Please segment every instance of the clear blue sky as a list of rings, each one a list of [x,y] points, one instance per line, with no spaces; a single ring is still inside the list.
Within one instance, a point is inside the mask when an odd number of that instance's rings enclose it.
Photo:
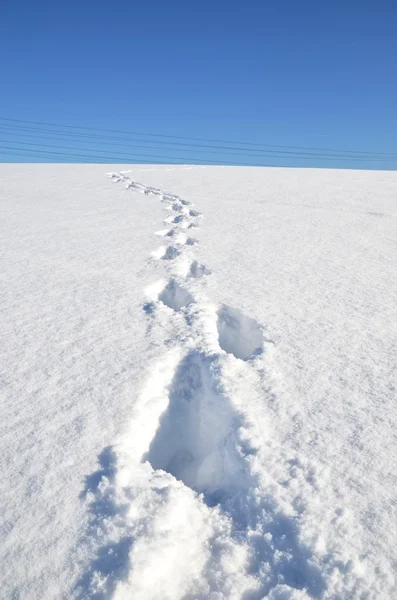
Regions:
[[[229,160],[308,166],[397,168],[397,3],[393,0],[375,2],[351,0],[317,1],[232,1],[217,0],[196,2],[166,1],[139,2],[121,0],[113,3],[100,1],[38,2],[23,0],[3,3],[0,24],[1,80],[0,117],[167,135],[258,143],[391,153],[396,155],[390,162],[338,160],[304,158],[247,156],[244,152],[228,154]],[[78,142],[27,130],[25,124],[0,122],[0,147],[39,149],[39,144],[67,146],[72,149],[97,147],[92,139]],[[153,137],[151,150],[134,149],[134,144],[121,146],[114,141],[102,144],[103,155],[120,156],[120,152],[168,156],[197,157],[221,160],[228,156],[220,150],[201,155],[199,149],[177,148],[167,152]],[[47,160],[46,155],[35,159],[15,149],[13,157],[0,150],[0,160]]]

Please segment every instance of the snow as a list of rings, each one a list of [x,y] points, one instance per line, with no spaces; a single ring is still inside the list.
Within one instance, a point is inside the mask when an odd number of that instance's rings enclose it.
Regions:
[[[397,596],[396,427],[397,276],[395,262],[397,241],[396,172],[217,167],[80,165],[0,165],[1,243],[1,459],[1,597],[18,599],[101,598],[156,600],[197,599],[389,599]]]

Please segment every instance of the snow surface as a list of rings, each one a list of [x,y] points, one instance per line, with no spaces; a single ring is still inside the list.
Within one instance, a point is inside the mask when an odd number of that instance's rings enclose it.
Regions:
[[[397,317],[397,173],[386,172],[204,167],[69,165],[1,165],[1,325],[2,329],[1,380],[1,597],[14,599],[105,598],[144,600],[209,599],[388,599],[397,597],[396,498],[397,446],[396,363]]]

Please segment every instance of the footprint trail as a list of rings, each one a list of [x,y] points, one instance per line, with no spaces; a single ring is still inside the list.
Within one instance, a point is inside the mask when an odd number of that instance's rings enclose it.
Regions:
[[[245,598],[253,600],[265,597],[292,599],[336,597],[327,593],[331,573],[338,573],[331,581],[341,581],[349,558],[344,557],[337,530],[330,540],[319,542],[312,523],[336,518],[325,513],[314,497],[314,470],[278,444],[270,425],[271,413],[280,392],[277,383],[279,376],[274,358],[276,350],[263,325],[233,306],[213,304],[206,294],[207,277],[216,278],[209,266],[199,262],[196,253],[200,246],[199,240],[186,234],[190,228],[198,232],[204,216],[190,202],[173,193],[139,183],[122,173],[110,173],[109,178],[131,190],[158,199],[171,214],[164,219],[165,230],[154,228],[153,234],[161,238],[162,245],[155,249],[149,259],[163,261],[164,277],[143,292],[142,307],[152,331],[161,331],[166,340],[166,353],[153,365],[149,365],[145,387],[136,400],[130,423],[123,436],[110,448],[104,449],[99,458],[100,470],[86,478],[95,485],[87,486],[84,497],[91,515],[89,530],[84,539],[95,549],[95,557],[85,568],[85,574],[76,587],[76,597],[157,599],[164,598]],[[354,591],[341,588],[345,597]]]

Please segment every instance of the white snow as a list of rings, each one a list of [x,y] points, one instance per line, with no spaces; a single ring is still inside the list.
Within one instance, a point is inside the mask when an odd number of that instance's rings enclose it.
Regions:
[[[167,166],[41,165],[0,165],[1,237],[1,469],[1,597],[28,600],[75,598],[158,600],[216,600],[389,599],[397,597],[396,501],[397,443],[397,174],[392,172]]]

